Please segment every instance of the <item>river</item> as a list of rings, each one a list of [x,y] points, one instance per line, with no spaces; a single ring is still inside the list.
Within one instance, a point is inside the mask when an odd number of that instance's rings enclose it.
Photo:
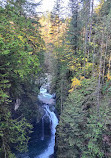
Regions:
[[[49,94],[47,91],[47,86],[45,85],[40,88],[40,92],[38,96],[38,98],[41,103],[41,105],[40,105],[43,111],[43,116],[41,120],[34,128],[34,132],[32,134],[31,139],[28,146],[28,152],[25,154],[20,155],[18,158],[47,158],[51,157],[54,153],[55,139],[56,127],[58,123],[58,120],[54,111],[55,107],[54,104],[55,100],[53,99],[54,95]]]

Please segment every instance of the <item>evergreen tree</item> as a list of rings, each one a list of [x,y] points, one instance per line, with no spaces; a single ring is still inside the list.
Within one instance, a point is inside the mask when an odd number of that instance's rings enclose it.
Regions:
[[[32,130],[31,119],[32,116],[30,115],[27,117],[23,112],[18,114],[20,115],[15,114],[14,109],[17,110],[15,106],[16,104],[21,105],[16,101],[19,99],[27,114],[28,106],[24,107],[27,105],[22,103],[27,101],[23,99],[24,95],[28,100],[32,100],[31,97],[31,92],[33,95],[37,94],[37,89],[34,88],[35,81],[37,73],[40,72],[40,65],[42,60],[43,52],[43,47],[44,43],[39,33],[38,27],[38,22],[35,20],[28,17],[26,15],[28,12],[25,11],[26,7],[26,1],[7,1],[4,7],[2,2],[0,9],[0,74],[1,72],[0,80],[1,78],[0,85],[0,96],[1,100],[0,105],[0,157],[5,158],[10,158],[15,157],[13,150],[17,150],[24,153],[27,149],[27,145],[29,140],[29,135]],[[31,113],[36,110],[36,105],[33,110],[29,112]],[[28,101],[27,104],[31,104]]]

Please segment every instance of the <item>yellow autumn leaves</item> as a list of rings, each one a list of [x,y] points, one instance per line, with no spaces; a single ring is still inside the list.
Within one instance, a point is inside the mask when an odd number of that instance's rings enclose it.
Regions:
[[[82,76],[81,75],[80,80],[75,77],[72,79],[71,90],[70,88],[69,93],[73,92],[77,87],[81,86],[81,83],[84,78],[84,76]],[[107,76],[107,80],[111,80],[111,76],[109,72],[108,72]]]
[[[84,78],[85,80],[84,76],[80,76],[80,80],[75,77],[72,79],[71,89],[69,91],[70,93],[74,91],[77,87],[81,86],[81,83]]]
[[[96,14],[99,14],[102,7],[105,1],[106,0],[100,0],[99,4],[96,6],[95,10]]]
[[[72,80],[71,89],[69,91],[70,93],[74,91],[74,89],[75,89],[79,86],[81,86],[81,80],[78,80],[75,76]]]
[[[109,71],[108,70],[107,79],[108,81],[111,80],[111,76]]]

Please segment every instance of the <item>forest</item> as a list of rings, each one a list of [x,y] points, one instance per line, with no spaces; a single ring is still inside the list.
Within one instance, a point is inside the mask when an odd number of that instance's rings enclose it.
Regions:
[[[56,93],[56,104],[55,106],[59,123],[56,128],[55,140],[55,151],[51,158],[111,158],[111,40],[111,0],[101,0],[96,4],[97,0],[69,0],[68,3],[67,9],[63,7],[64,0],[55,0],[55,4],[51,12],[41,13],[37,12],[37,8],[41,5],[41,1],[37,2],[29,0],[2,0],[0,3],[0,158],[18,158],[16,153],[23,153],[28,152],[28,144],[34,131],[36,124],[40,122],[41,118],[43,117],[40,111],[40,106],[37,99],[41,85],[41,78],[45,78],[46,72],[52,76],[51,82],[50,93]],[[40,158],[31,156],[26,158]],[[39,157],[42,158],[50,158],[48,157]],[[27,157],[19,157],[23,158]]]

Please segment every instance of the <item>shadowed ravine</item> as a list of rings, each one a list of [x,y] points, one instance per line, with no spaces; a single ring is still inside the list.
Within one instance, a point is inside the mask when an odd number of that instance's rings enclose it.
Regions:
[[[53,98],[53,95],[49,94],[47,91],[47,86],[42,86],[40,89],[40,94],[39,92],[38,98],[41,103],[41,107],[43,112],[43,115],[41,121],[35,126],[34,131],[32,134],[31,139],[29,143],[28,149],[28,153],[26,154],[19,155],[19,157],[17,158],[48,158],[52,155],[54,154],[55,139],[55,135],[56,129],[55,129],[58,123],[58,120],[54,112],[55,110],[55,105],[54,107],[55,101]]]
[[[45,136],[45,123],[46,121],[49,125],[50,129],[49,134],[50,134],[49,139],[47,146],[43,152],[39,155],[34,158],[49,158],[50,155],[54,154],[55,139],[55,135],[56,129],[55,129],[58,123],[58,120],[53,110],[52,112],[50,109],[50,106],[51,108],[52,109],[54,110],[54,108],[53,103],[54,105],[54,102],[53,95],[52,95],[48,93],[47,94],[47,89],[42,87],[41,86],[39,97],[38,95],[39,100],[43,102],[43,106],[42,106],[44,110],[44,116],[42,118],[42,134],[41,141],[45,141],[45,138],[47,141],[47,136]],[[51,105],[52,107],[53,105],[53,108],[52,108]]]

